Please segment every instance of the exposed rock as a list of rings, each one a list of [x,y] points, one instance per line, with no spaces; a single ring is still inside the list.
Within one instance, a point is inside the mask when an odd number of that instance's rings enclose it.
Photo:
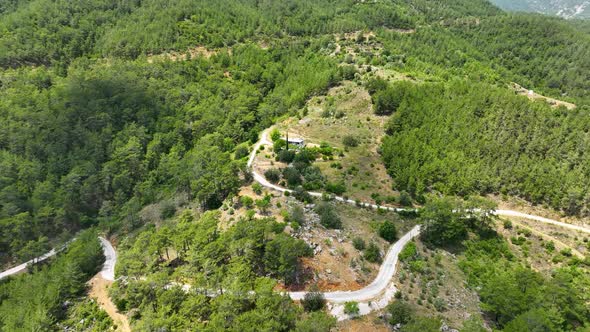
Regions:
[[[443,324],[440,329],[441,332],[458,332],[458,330],[450,328],[447,324]]]
[[[316,255],[322,252],[322,247],[318,245],[314,250],[314,255]]]

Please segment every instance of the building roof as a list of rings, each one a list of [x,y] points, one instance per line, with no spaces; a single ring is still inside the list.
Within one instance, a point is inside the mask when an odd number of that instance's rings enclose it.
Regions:
[[[304,139],[300,138],[289,138],[288,141],[290,143],[303,143],[304,141]]]

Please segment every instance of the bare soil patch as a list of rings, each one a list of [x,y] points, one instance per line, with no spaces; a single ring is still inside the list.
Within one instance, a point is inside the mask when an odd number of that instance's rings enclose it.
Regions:
[[[541,100],[546,102],[553,107],[557,108],[558,107],[563,106],[570,110],[574,109],[577,107],[575,104],[568,102],[541,95],[537,93],[532,90],[529,90],[523,87],[516,83],[512,83],[511,88],[519,94],[527,97],[531,100]]]
[[[504,217],[500,220],[510,220],[513,226],[511,230],[499,225],[498,230],[508,241],[511,245],[513,251],[520,253],[523,260],[534,268],[539,271],[550,271],[557,266],[564,262],[568,261],[570,257],[560,254],[564,250],[571,250],[571,255],[583,259],[589,253],[590,249],[588,234],[552,225],[539,223],[525,219],[513,217],[509,218]],[[552,242],[554,249],[548,249],[548,242]]]
[[[131,331],[130,325],[127,316],[119,313],[116,307],[111,300],[108,293],[108,289],[113,283],[112,281],[108,281],[102,278],[100,273],[99,273],[89,281],[89,297],[94,298],[102,309],[109,315],[117,327],[117,331],[127,332]]]
[[[498,204],[498,209],[513,210],[528,214],[535,215],[574,225],[583,226],[590,228],[590,218],[585,218],[566,216],[558,212],[547,207],[532,204],[522,199],[514,197],[503,197],[490,195],[492,196],[488,196]]]
[[[212,56],[220,52],[220,50],[212,50],[202,46],[198,46],[187,49],[185,52],[179,51],[171,51],[160,54],[151,54],[147,56],[147,62],[152,63],[155,61],[169,60],[174,62],[179,61],[186,61],[198,57],[204,57],[208,59]],[[227,51],[231,53],[231,49]]]
[[[368,315],[345,321],[339,322],[337,326],[337,330],[341,332],[363,332],[367,331],[382,332],[387,332],[391,331],[388,324],[383,321],[383,319],[379,318],[377,313],[373,313]]]

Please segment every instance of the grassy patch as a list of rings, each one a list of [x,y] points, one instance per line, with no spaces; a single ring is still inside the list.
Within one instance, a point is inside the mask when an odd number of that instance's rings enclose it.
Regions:
[[[290,119],[279,124],[279,129],[283,132],[289,131],[290,135],[305,138],[308,145],[318,145],[324,143],[343,151],[343,156],[335,156],[335,160],[320,160],[315,163],[320,169],[330,183],[343,184],[346,190],[343,195],[355,199],[368,202],[385,202],[387,198],[397,197],[397,193],[392,189],[393,183],[382,164],[378,149],[381,139],[384,134],[383,126],[387,118],[373,115],[371,99],[367,91],[353,82],[346,82],[341,86],[333,88],[326,95],[312,98],[306,105],[306,115],[299,119]],[[355,139],[354,144],[350,144],[351,138]]]

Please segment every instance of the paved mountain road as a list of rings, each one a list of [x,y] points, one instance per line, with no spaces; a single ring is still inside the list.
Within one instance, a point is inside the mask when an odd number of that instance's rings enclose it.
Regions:
[[[114,281],[114,268],[117,256],[115,251],[111,243],[103,237],[99,237],[100,242],[103,249],[103,252],[106,258],[100,273],[105,280]],[[55,248],[41,256],[9,269],[2,272],[0,272],[0,279],[17,274],[26,270],[29,264],[33,264],[41,262],[55,255],[65,249],[69,243],[75,240],[74,238],[57,250]]]
[[[419,234],[420,227],[416,226],[390,247],[376,278],[371,284],[359,290],[353,291],[324,292],[325,299],[330,303],[331,312],[340,320],[349,318],[343,311],[343,303],[350,301],[359,302],[360,314],[366,314],[374,310],[384,308],[391,300],[396,292],[396,288],[391,281],[396,269],[399,254],[406,244]],[[254,146],[249,158],[247,165],[252,168],[252,173],[255,181],[267,188],[281,192],[292,191],[273,184],[268,181],[252,167],[258,150],[263,145],[272,145],[267,137],[271,127],[262,133],[261,138]],[[501,216],[518,217],[537,221],[583,232],[590,233],[590,228],[566,223],[555,220],[511,210],[496,210],[495,214]],[[112,244],[103,237],[99,237],[106,259],[101,274],[105,280],[115,280],[114,272],[117,256]],[[23,271],[31,261],[0,273],[0,278]],[[406,211],[414,209],[408,209],[380,206],[373,204],[360,203],[360,206],[365,207],[378,208],[391,211]],[[289,296],[294,300],[302,300],[306,292],[289,292]],[[340,197],[332,197],[337,201],[357,205],[356,201],[351,200]],[[40,261],[55,255],[57,251],[53,250],[34,261]],[[322,197],[323,193],[309,192],[313,197]]]
[[[272,129],[272,127],[263,131],[261,135],[261,139],[256,143],[250,155],[247,165],[251,168],[254,179],[264,187],[281,192],[291,192],[293,191],[276,185],[269,182],[263,175],[259,174],[253,166],[257,152],[262,145],[273,145],[268,139],[268,134]],[[495,210],[494,213],[499,216],[516,217],[524,218],[575,230],[590,233],[590,227],[575,225],[547,218],[511,210]],[[360,203],[360,207],[370,207],[376,209],[380,209],[397,212],[407,211],[413,209],[397,208],[365,203]],[[354,205],[359,204],[355,201],[350,199],[346,199],[342,197],[334,196],[334,200]],[[322,197],[323,193],[309,192],[309,194],[315,197]]]
[[[117,256],[116,252],[111,243],[107,239],[103,237],[99,237],[103,250],[105,257],[105,261],[102,269],[100,272],[102,278],[108,281],[115,281],[115,274],[114,270],[116,262]]]
[[[2,279],[9,276],[17,274],[26,270],[29,264],[32,264],[41,262],[55,255],[56,255],[59,250],[53,249],[52,250],[45,254],[19,265],[4,271],[0,273],[0,279]]]
[[[495,214],[500,216],[517,217],[537,221],[548,224],[550,224],[566,228],[583,232],[590,233],[590,228],[558,221],[551,219],[529,214],[511,210],[496,210]]]

